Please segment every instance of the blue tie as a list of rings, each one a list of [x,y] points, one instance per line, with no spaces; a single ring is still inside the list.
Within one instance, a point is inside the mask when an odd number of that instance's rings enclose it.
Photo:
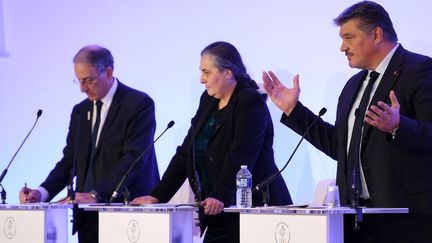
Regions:
[[[101,114],[101,110],[103,103],[102,101],[98,100],[96,102],[96,108],[97,108],[95,124],[94,125],[91,136],[90,153],[90,155],[88,163],[84,189],[85,192],[88,192],[93,189],[93,162],[95,157],[97,145],[96,143],[97,141],[97,136],[100,124]]]
[[[372,71],[369,76],[369,81],[363,94],[359,106],[355,112],[355,119],[350,142],[348,153],[347,162],[347,185],[348,193],[352,206],[356,206],[358,202],[358,199],[361,194],[360,167],[360,146],[362,138],[362,133],[364,122],[364,118],[366,110],[368,106],[371,91],[374,83],[379,76],[379,72]]]

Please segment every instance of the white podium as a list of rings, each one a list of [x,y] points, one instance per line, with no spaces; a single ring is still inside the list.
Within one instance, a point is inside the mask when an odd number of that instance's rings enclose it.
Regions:
[[[177,207],[173,205],[161,204],[156,204],[152,205],[132,206],[117,206],[87,205],[83,210],[99,211],[99,243],[124,242],[141,243],[192,243],[193,212],[197,210],[191,206],[181,206]]]
[[[67,243],[68,239],[68,221],[67,210],[72,206],[68,205],[60,205],[56,204],[50,205],[46,203],[40,203],[36,204],[18,204],[14,205],[8,204],[0,204],[0,242],[11,243],[22,243],[26,242],[39,243]]]
[[[343,243],[343,214],[355,214],[355,209],[341,207],[337,208],[313,207],[306,208],[286,207],[262,207],[258,208],[228,208],[224,209],[225,212],[240,213],[240,243],[253,242],[300,243],[310,242],[317,243]],[[408,213],[408,208],[362,208],[363,214],[407,213]]]

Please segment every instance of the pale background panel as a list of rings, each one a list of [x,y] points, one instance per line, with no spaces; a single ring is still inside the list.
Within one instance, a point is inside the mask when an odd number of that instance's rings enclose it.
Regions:
[[[346,58],[339,50],[340,45],[339,30],[332,21],[341,11],[356,1],[295,1],[277,0],[259,1],[243,0],[195,1],[191,0],[177,1],[118,1],[102,0],[50,1],[0,0],[0,170],[4,169],[33,123],[38,109],[44,110],[39,123],[16,158],[2,184],[7,190],[9,203],[18,202],[18,191],[26,181],[30,187],[38,186],[61,157],[72,107],[85,97],[73,82],[72,56],[83,46],[89,44],[99,44],[107,47],[112,51],[115,61],[115,75],[127,85],[145,91],[155,100],[158,135],[171,119],[177,123],[156,145],[160,173],[164,172],[178,145],[182,143],[204,87],[199,83],[199,53],[207,45],[214,41],[223,40],[230,42],[238,48],[251,76],[260,83],[262,70],[274,70],[287,85],[291,86],[293,74],[300,73],[301,96],[300,100],[316,113],[324,106],[329,110],[323,118],[330,123],[334,122],[338,95],[347,79],[358,71],[348,67]],[[390,13],[401,43],[406,49],[432,56],[431,2],[417,0],[396,2],[388,0],[379,1]],[[336,163],[306,142],[300,148],[283,174],[295,203],[312,202],[314,186],[320,179],[335,176]],[[279,122],[281,113],[272,103],[268,102],[275,128],[274,148],[277,165],[281,168],[291,153],[300,137]]]

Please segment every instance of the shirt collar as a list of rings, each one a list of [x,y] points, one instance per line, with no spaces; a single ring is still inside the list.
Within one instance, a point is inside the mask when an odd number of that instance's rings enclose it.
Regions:
[[[112,104],[113,97],[115,93],[118,86],[118,83],[117,78],[113,77],[113,84],[107,94],[100,100],[108,107],[110,107],[111,102]]]
[[[393,48],[386,56],[377,67],[375,70],[377,72],[381,74],[381,75],[384,74],[384,73],[388,66],[390,62],[390,61],[394,54],[396,50],[399,46],[401,44],[397,43]]]

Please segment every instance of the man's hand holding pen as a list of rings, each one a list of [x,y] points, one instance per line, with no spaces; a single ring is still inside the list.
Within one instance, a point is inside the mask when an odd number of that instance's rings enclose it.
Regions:
[[[20,190],[19,195],[19,199],[21,203],[36,203],[41,201],[41,194],[38,190],[34,190],[27,187],[27,184],[25,184],[25,186]]]

